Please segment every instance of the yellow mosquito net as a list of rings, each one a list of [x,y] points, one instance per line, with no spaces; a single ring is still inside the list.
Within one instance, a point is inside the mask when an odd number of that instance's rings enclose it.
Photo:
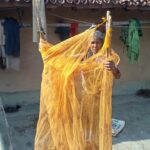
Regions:
[[[35,150],[111,150],[112,146],[111,120],[112,102],[111,100],[112,96],[112,91],[113,77],[112,72],[105,69],[103,65],[104,61],[113,60],[117,66],[119,62],[119,57],[110,47],[110,41],[111,29],[108,29],[105,36],[104,43],[101,49],[94,55],[89,58],[83,60],[84,56],[87,54],[92,36],[95,31],[100,25],[98,25],[94,28],[88,29],[83,32],[60,43],[55,45],[49,43],[41,38],[40,40],[39,47],[43,61],[44,66],[43,70],[42,79],[41,89],[40,112],[37,127],[35,141]]]

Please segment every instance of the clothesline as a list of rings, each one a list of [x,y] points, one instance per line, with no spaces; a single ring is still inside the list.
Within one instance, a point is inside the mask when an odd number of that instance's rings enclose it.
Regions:
[[[129,21],[116,21],[112,22],[112,27],[119,28],[125,27],[130,24],[127,22]],[[70,27],[70,23],[50,23],[46,25],[49,27]],[[140,21],[141,25],[141,28],[150,28],[150,21]],[[84,28],[85,27],[89,27],[93,25],[95,23],[80,23],[79,22],[78,27]],[[24,23],[20,25],[22,26],[20,27],[27,28],[32,28],[32,24],[28,24]]]
[[[56,14],[55,14],[51,12],[49,13],[48,14],[48,15],[56,17],[62,19],[67,20],[73,22],[77,22],[80,28],[81,27],[89,27],[93,24],[95,23],[91,23],[87,21],[83,21],[76,19],[70,18]],[[112,27],[121,28],[126,26],[130,24],[129,23],[128,21],[113,21],[112,23]],[[65,23],[67,24],[60,23],[62,24],[57,24],[55,25],[56,24],[47,25],[50,26],[56,26],[57,28],[57,25],[60,27],[68,27],[71,25],[68,23],[69,24]],[[146,21],[140,21],[141,25],[146,24],[150,24],[150,20]],[[147,27],[143,26],[141,27],[144,28],[150,28],[150,26],[145,26]]]

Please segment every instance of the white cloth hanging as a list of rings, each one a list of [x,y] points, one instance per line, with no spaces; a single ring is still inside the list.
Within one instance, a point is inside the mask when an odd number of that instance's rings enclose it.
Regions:
[[[2,23],[3,25],[4,20],[0,20],[0,46],[5,45],[5,40],[4,29]]]
[[[20,57],[6,56],[6,61],[7,69],[12,69],[16,71],[19,71],[20,69]]]
[[[41,31],[41,28],[46,35],[47,38],[47,31],[46,22],[45,7],[45,1],[43,0],[34,0],[32,1],[33,13],[33,42],[38,42],[38,32]]]
[[[0,65],[1,69],[6,69],[7,68],[6,59],[5,46],[4,48],[5,43],[5,39],[4,28],[2,24],[4,23],[4,20],[0,20]]]

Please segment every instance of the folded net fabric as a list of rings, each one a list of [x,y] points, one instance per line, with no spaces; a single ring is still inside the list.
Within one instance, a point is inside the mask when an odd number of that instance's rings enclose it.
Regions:
[[[111,28],[106,33],[106,34],[103,46],[96,54],[89,58],[83,59],[87,53],[91,39],[91,38],[97,27],[89,29],[81,33],[58,44],[53,45],[42,39],[40,39],[39,50],[40,50],[44,65],[42,77],[41,91],[40,110],[39,118],[36,132],[35,143],[35,150],[111,150],[112,145],[111,120],[111,102],[112,92],[113,76],[111,72],[106,70],[103,65],[104,61],[113,60],[117,65],[119,62],[119,57],[112,49],[110,52],[110,38]]]

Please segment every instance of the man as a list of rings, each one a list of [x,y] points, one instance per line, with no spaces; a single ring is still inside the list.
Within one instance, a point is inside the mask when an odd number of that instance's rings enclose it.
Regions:
[[[98,30],[96,30],[91,39],[90,48],[88,51],[87,56],[86,54],[86,58],[88,58],[97,53],[101,48],[104,42],[104,37],[103,33]],[[105,68],[110,71],[112,71],[113,74],[116,79],[119,79],[121,76],[121,74],[119,70],[113,61],[105,61],[104,64]]]

